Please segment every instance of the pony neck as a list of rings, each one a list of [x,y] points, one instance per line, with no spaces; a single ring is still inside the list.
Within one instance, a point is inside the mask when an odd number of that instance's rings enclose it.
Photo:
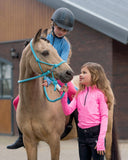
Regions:
[[[41,84],[42,84],[41,80],[43,79],[39,78],[37,79],[35,79],[28,82],[24,82],[19,84],[19,91],[20,99],[24,99],[25,102],[21,101],[22,102],[26,104],[32,102],[30,103],[35,103],[38,98],[43,97],[43,92]],[[28,63],[27,65],[26,55],[23,55],[23,56],[20,63],[20,74],[19,78],[20,80],[30,78],[35,76],[35,74],[32,70],[30,65]],[[34,97],[35,99],[32,98]]]

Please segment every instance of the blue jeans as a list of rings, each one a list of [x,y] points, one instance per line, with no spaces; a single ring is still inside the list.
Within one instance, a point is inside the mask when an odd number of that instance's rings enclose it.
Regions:
[[[98,126],[93,127],[86,129],[84,129],[78,128],[78,138],[79,150],[79,154],[80,160],[91,160],[92,156],[93,158],[93,160],[104,160],[104,155],[101,155],[97,154],[97,150],[95,149],[94,149],[96,145],[96,141],[97,142],[100,130],[100,125]]]

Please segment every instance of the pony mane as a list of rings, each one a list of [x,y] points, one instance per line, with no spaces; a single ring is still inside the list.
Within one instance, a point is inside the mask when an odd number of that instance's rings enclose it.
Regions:
[[[50,41],[46,39],[46,38],[41,36],[41,39],[49,43],[50,43]]]

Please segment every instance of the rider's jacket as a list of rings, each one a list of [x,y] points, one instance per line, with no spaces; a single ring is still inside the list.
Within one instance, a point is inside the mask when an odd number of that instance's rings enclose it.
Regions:
[[[46,39],[50,41],[50,42],[57,51],[60,57],[65,61],[67,61],[70,49],[70,44],[69,43],[64,37],[60,38],[57,37],[52,35],[52,33],[51,33],[49,34],[48,34],[46,38],[48,38]]]

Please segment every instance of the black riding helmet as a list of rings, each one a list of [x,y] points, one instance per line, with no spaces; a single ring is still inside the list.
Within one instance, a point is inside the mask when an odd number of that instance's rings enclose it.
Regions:
[[[74,21],[75,19],[73,14],[69,9],[65,8],[60,8],[56,10],[53,14],[51,18],[52,21],[58,26],[68,31],[72,31],[73,29]]]

